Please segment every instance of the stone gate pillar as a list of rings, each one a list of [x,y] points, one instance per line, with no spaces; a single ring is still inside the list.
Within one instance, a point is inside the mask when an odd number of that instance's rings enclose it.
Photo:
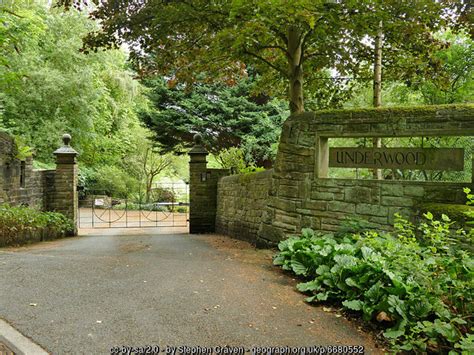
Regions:
[[[210,174],[207,168],[207,159],[208,152],[202,144],[202,138],[200,134],[194,135],[194,147],[189,151],[190,161],[189,165],[190,169],[190,202],[189,223],[190,233],[200,233],[213,232],[215,228],[215,195],[216,193],[210,184]]]
[[[56,150],[54,153],[56,157],[56,168],[54,178],[54,185],[51,193],[49,209],[63,214],[72,220],[74,224],[74,235],[77,235],[78,196],[77,191],[77,186],[78,174],[76,158],[78,154],[70,145],[71,137],[69,134],[64,134],[62,138],[63,142],[63,146]]]

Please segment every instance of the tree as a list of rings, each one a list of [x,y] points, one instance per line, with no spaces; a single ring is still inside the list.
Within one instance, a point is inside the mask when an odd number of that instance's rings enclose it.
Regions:
[[[141,74],[160,73],[173,76],[178,81],[195,82],[203,72],[209,73],[206,78],[231,81],[244,73],[247,64],[255,67],[261,75],[262,89],[280,88],[282,80],[287,83],[287,96],[291,112],[300,112],[304,110],[304,83],[309,82],[311,90],[319,85],[317,80],[323,70],[334,67],[340,75],[358,75],[366,69],[368,46],[363,42],[367,35],[372,38],[382,20],[387,45],[386,56],[396,62],[418,66],[425,59],[420,55],[427,52],[434,45],[429,34],[452,19],[467,18],[459,15],[469,10],[469,2],[449,0],[436,1],[428,0],[353,0],[349,1],[327,0],[279,0],[273,1],[253,0],[215,1],[199,0],[173,1],[151,0],[147,1],[121,0],[95,1],[98,5],[91,16],[101,22],[101,30],[90,33],[86,39],[87,45],[92,48],[113,46],[124,42],[128,43],[132,57]],[[59,0],[60,4],[81,6],[82,0]],[[421,58],[413,63],[403,60],[409,52],[411,58]]]
[[[46,4],[20,5],[10,11],[0,11],[0,91],[1,105],[4,111],[0,119],[0,127],[16,135],[23,137],[25,142],[36,150],[36,159],[45,162],[53,162],[52,152],[59,146],[61,136],[65,131],[72,134],[74,148],[78,150],[81,166],[120,165],[122,159],[134,149],[134,135],[139,122],[136,113],[137,109],[145,104],[141,86],[133,79],[131,71],[126,67],[126,55],[121,50],[116,50],[86,55],[80,52],[83,36],[97,28],[85,15],[76,11],[71,11],[65,14],[58,9],[51,9]]]
[[[465,33],[461,32],[456,34],[449,30],[434,34],[434,38],[442,44],[442,48],[432,53],[431,57],[436,61],[438,69],[436,72],[430,72],[415,76],[407,80],[402,80],[394,75],[384,75],[384,82],[383,93],[385,106],[446,104],[461,103],[474,103],[474,41]],[[373,90],[366,83],[358,85],[355,96],[345,103],[345,107],[368,107],[373,106]]]
[[[172,157],[169,155],[163,155],[155,151],[152,146],[148,146],[142,153],[139,157],[139,162],[141,165],[141,173],[143,177],[145,184],[145,201],[148,203],[150,200],[152,189],[153,183],[156,177],[159,175],[172,164]]]
[[[442,48],[431,54],[432,58],[437,61],[438,71],[425,73],[406,81],[392,81],[395,76],[388,76],[383,89],[384,97],[384,104],[389,106],[435,104],[474,103],[474,43],[465,32],[454,34],[450,29],[434,34],[434,38],[442,44]],[[463,147],[466,151],[466,167],[471,166],[470,153],[473,149],[471,138],[448,137],[415,137],[408,139],[384,139],[384,146],[400,146],[432,148],[449,147]],[[464,172],[422,171],[392,170],[391,178],[427,180],[438,180],[447,179],[453,181],[463,181],[469,178],[470,171],[468,167]],[[346,103],[348,107],[369,107],[375,104],[374,97],[375,90],[367,85],[360,87],[354,99]],[[382,95],[380,90],[377,95]]]
[[[19,0],[18,2],[1,2],[0,7],[0,33],[0,85],[4,86],[17,78],[19,74],[17,67],[11,65],[11,57],[20,55],[23,47],[36,40],[39,33],[45,29],[40,15],[36,14],[30,7],[26,5],[26,1]]]
[[[374,53],[373,86],[373,107],[380,107],[382,104],[382,73],[383,33],[383,24],[384,23],[380,22],[378,31],[375,38],[374,43]],[[382,171],[379,169],[374,169],[373,174],[374,179],[382,180]],[[382,145],[382,138],[373,138],[373,146],[379,149]]]
[[[193,143],[193,137],[196,132],[201,133],[205,145],[209,151],[216,154],[227,148],[240,146],[245,152],[249,161],[256,161],[260,166],[267,160],[272,160],[272,144],[277,143],[281,130],[281,126],[288,113],[283,102],[264,95],[251,96],[251,91],[254,81],[250,78],[238,81],[235,85],[231,86],[224,84],[196,84],[192,89],[182,84],[170,87],[165,79],[160,77],[148,80],[144,82],[149,88],[148,95],[152,104],[152,108],[139,114],[141,118],[153,132],[155,141],[159,143],[163,151],[168,152],[191,147]]]
[[[434,56],[439,62],[440,70],[430,76],[419,77],[418,82],[413,82],[413,87],[420,91],[426,104],[446,104],[474,102],[474,41],[468,37],[466,33],[455,34],[450,31],[446,31],[437,35],[439,40],[445,43],[445,47],[434,54]]]

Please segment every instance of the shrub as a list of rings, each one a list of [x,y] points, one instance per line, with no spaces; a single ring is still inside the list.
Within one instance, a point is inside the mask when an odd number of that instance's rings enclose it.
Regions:
[[[160,187],[156,187],[151,190],[151,194],[150,199],[153,202],[175,202],[176,200],[176,195],[175,191],[171,188]]]
[[[471,210],[467,211],[464,212],[468,220],[467,224],[473,227],[471,230],[470,228],[469,235],[474,238],[474,211],[472,208]],[[464,188],[464,193],[466,194],[467,202],[466,204],[472,207],[474,204],[474,194],[471,194],[471,189],[467,188]]]
[[[96,183],[96,173],[93,169],[80,165],[79,167],[78,180],[78,187],[79,189],[78,196],[80,200],[85,199],[86,197],[90,192],[91,188],[93,188]]]
[[[456,349],[472,353],[474,346],[472,331],[474,324],[472,318],[474,311],[474,260],[471,253],[457,247],[450,233],[451,220],[445,214],[440,221],[434,219],[432,214],[428,213],[418,227],[396,215],[395,232],[383,233],[372,230],[351,234],[319,234],[305,228],[300,236],[281,241],[274,263],[305,278],[305,282],[296,285],[299,291],[309,293],[308,302],[330,301],[341,302],[346,309],[362,313],[364,320],[376,320],[386,327],[384,334],[395,351],[408,351],[421,352],[438,351],[445,352]]]
[[[244,174],[254,172],[262,171],[266,170],[262,167],[257,167],[254,162],[251,158],[247,158],[246,159],[244,149],[236,147],[230,147],[232,148],[225,149],[220,152],[216,158],[220,165],[224,169],[230,169],[232,173],[237,174]]]
[[[175,212],[180,213],[188,213],[188,207],[186,206],[179,206],[175,208]]]
[[[5,204],[0,206],[0,246],[20,244],[63,236],[70,232],[74,229],[73,223],[66,217],[60,213],[50,212],[43,212],[27,207],[20,206],[14,207]]]
[[[420,206],[421,212],[425,213],[430,211],[437,219],[441,218],[442,214],[446,214],[454,221],[458,222],[458,225],[464,226],[469,219],[469,214],[474,212],[474,206],[463,205],[463,204],[428,203]]]
[[[83,177],[81,178],[81,182],[86,190],[86,192],[91,192],[95,194],[102,194],[122,198],[127,198],[130,194],[139,190],[139,182],[124,171],[114,166],[101,166],[95,171],[84,171]]]

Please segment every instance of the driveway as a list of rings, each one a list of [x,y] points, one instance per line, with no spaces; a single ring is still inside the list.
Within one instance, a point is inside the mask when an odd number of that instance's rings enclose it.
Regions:
[[[310,306],[304,303],[304,296],[294,290],[296,281],[271,264],[272,251],[256,250],[246,243],[215,235],[159,234],[154,229],[130,230],[92,230],[80,237],[53,241],[25,247],[0,249],[0,317],[52,354],[109,354],[112,346],[141,346],[145,345],[174,346],[271,346],[364,345],[366,353],[380,353],[371,338],[343,317],[319,307]]]

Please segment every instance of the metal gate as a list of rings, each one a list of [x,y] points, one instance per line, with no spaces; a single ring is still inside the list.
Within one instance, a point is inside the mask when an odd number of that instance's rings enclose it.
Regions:
[[[100,191],[90,191],[83,195],[79,202],[79,213],[78,218],[79,224],[79,228],[133,228],[156,227],[187,227],[189,218],[189,189],[187,184],[173,183],[163,183],[155,185],[148,193],[137,194],[137,196],[125,196],[108,192]]]

